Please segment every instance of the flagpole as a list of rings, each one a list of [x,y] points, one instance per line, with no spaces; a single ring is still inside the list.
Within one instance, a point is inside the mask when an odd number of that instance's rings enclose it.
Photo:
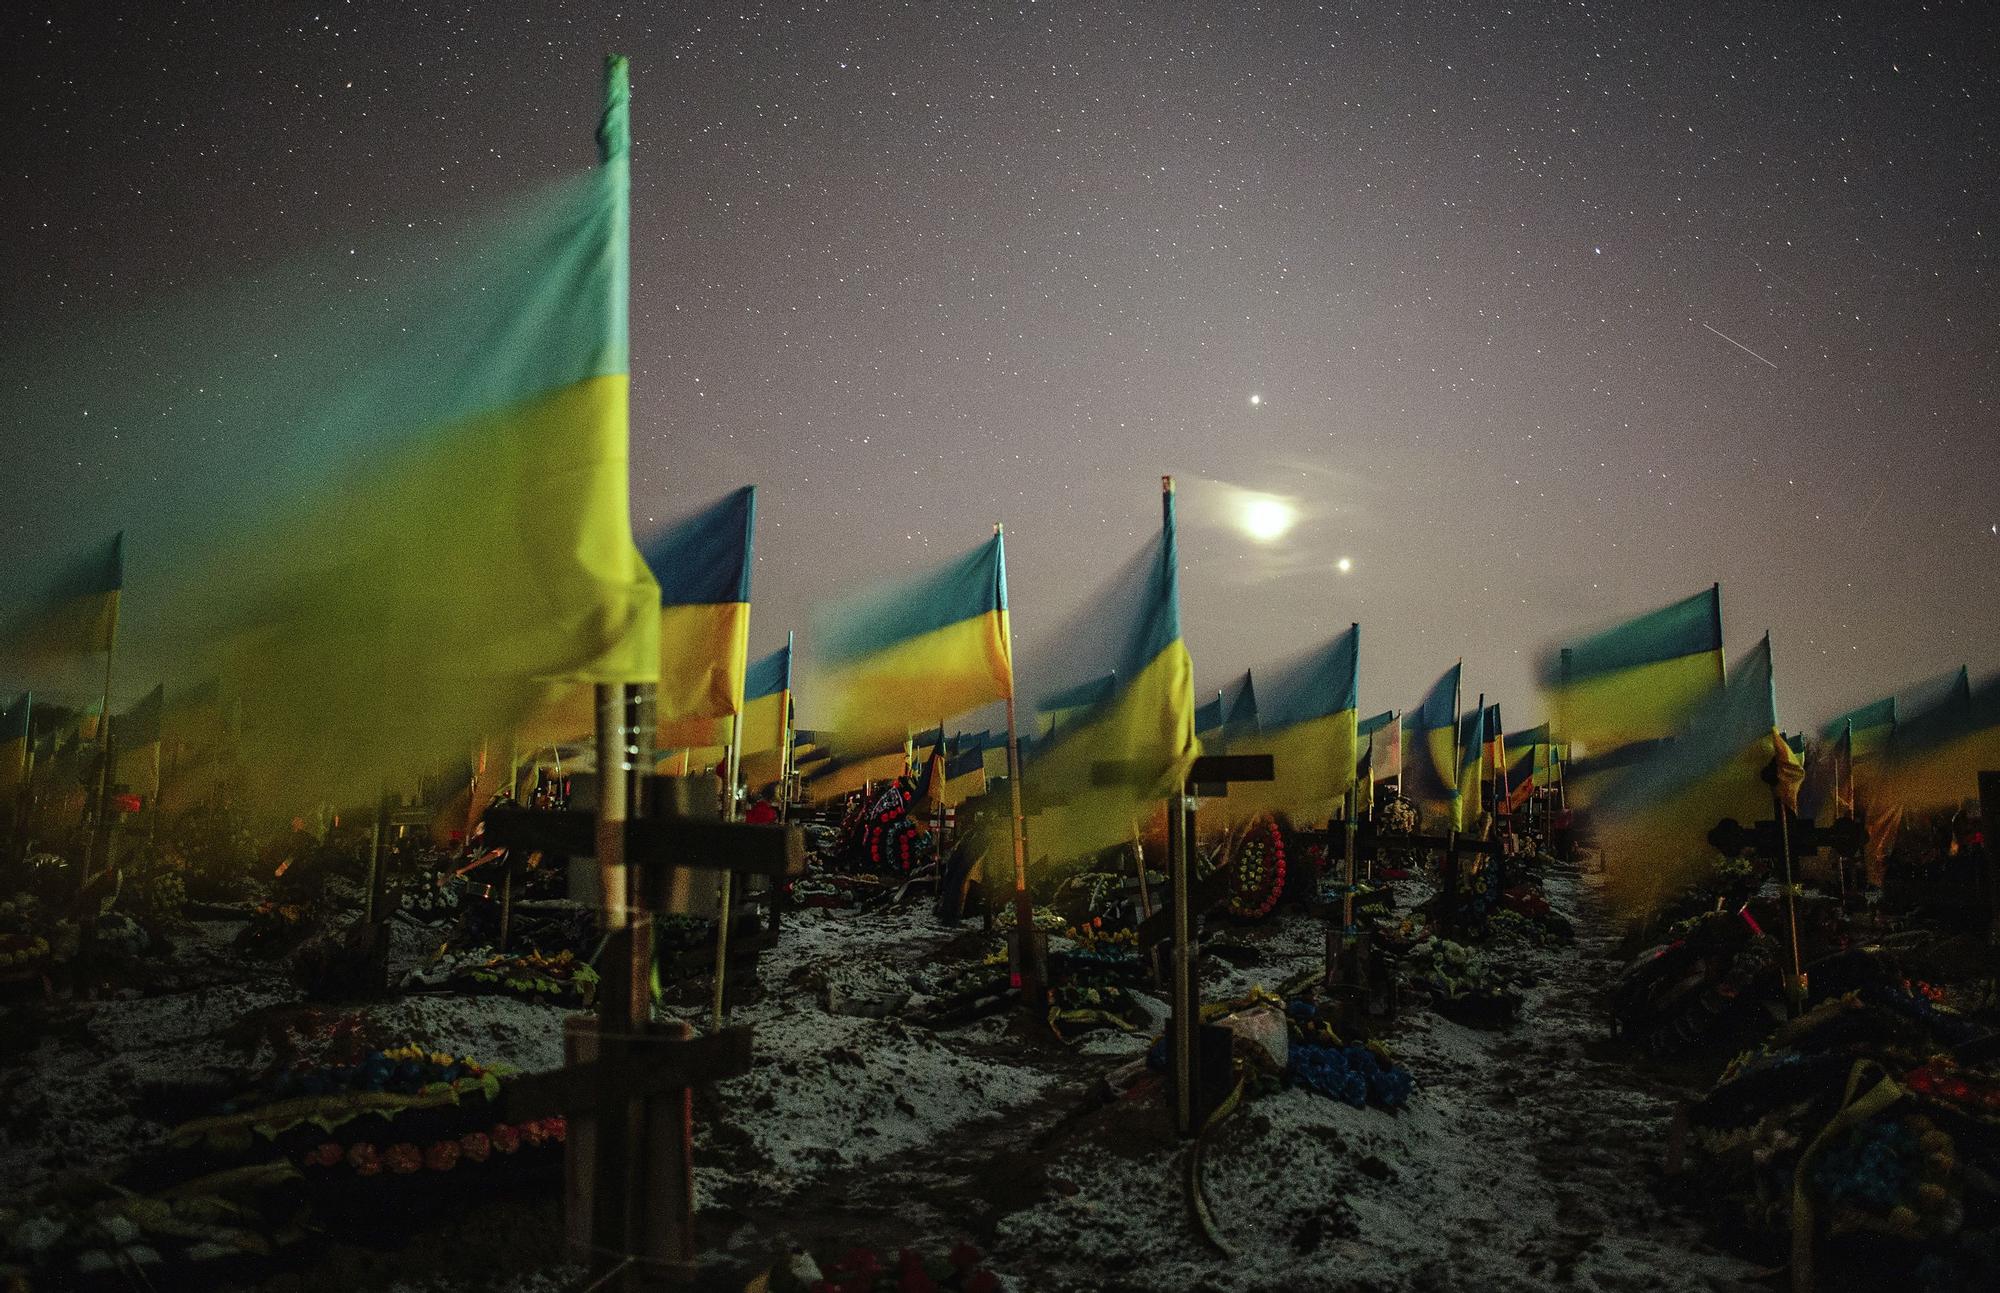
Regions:
[[[732,903],[733,873],[725,870],[719,878],[716,952],[712,988],[711,1026],[718,1033],[723,1027],[725,1009],[727,957]],[[737,821],[737,787],[741,742],[741,703],[739,699],[738,713],[731,718],[731,733],[725,756],[725,788],[723,820],[729,822]]]
[[[1009,664],[1009,686],[1005,704],[1010,814],[1017,944],[1017,961],[1022,973],[1023,1002],[1032,1002],[1039,985],[1034,976],[1035,964],[1030,948],[1033,920],[1026,875],[1024,825],[1021,789],[1021,770],[1017,726],[1015,694],[1018,690],[1013,664],[1014,649],[1011,616],[1008,620],[1007,641]],[[1002,575],[1004,579],[1004,524],[995,522],[994,534],[1002,546]]]
[[[100,774],[97,792],[97,810],[87,841],[87,846],[79,889],[79,898],[88,883],[101,836],[107,870],[111,853],[107,814],[110,777],[112,721],[111,697],[115,648],[115,627],[114,634],[107,643],[99,734],[100,758]]]

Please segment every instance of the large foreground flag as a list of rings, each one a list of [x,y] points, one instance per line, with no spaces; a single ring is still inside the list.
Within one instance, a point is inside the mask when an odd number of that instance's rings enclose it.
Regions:
[[[241,715],[241,777],[267,808],[307,801],[366,802],[493,734],[513,731],[576,684],[655,681],[659,670],[659,592],[632,540],[628,494],[629,88],[624,60],[608,64],[598,167],[528,194],[430,246],[335,259],[238,287],[190,327],[168,331],[172,302],[132,325],[134,343],[160,346],[127,373],[94,372],[96,395],[144,437],[185,429],[184,443],[159,455],[160,485],[84,503],[128,512],[149,556],[145,617],[127,605],[118,626],[120,658],[161,677],[216,678]],[[64,385],[69,370],[44,369],[0,397],[2,417]]]
[[[1726,686],[1698,704],[1677,737],[1651,748],[1645,757],[1622,768],[1605,784],[1594,812],[1613,897],[1630,906],[1644,907],[1684,888],[1697,861],[1714,854],[1705,837],[1721,818],[1731,817],[1746,825],[1773,816],[1773,785],[1795,811],[1803,769],[1778,727],[1770,641],[1768,634],[1733,670]]]
[[[1694,707],[1721,687],[1724,677],[1719,585],[1567,646],[1542,663],[1542,680],[1558,738],[1576,749],[1579,760],[1615,763],[1628,747],[1677,735]]]
[[[726,745],[731,723],[744,704],[756,496],[755,486],[745,486],[673,524],[640,545],[641,554],[660,588],[660,655],[657,700],[659,748]]]
[[[1027,843],[1033,859],[1066,860],[1129,841],[1135,819],[1151,816],[1165,797],[1183,784],[1200,747],[1195,732],[1192,664],[1181,634],[1178,549],[1173,488],[1169,478],[1163,488],[1163,524],[1159,535],[1063,636],[1089,658],[1073,661],[1071,676],[1110,682],[1102,697],[1076,710],[1023,760],[1024,788],[1032,814]],[[1051,656],[1066,648],[1052,643]]]
[[[1008,619],[1003,533],[996,532],[991,539],[951,563],[855,599],[821,618],[812,641],[823,673],[808,680],[823,691],[842,747],[869,752],[903,743],[911,732],[1013,695],[1013,671]]]
[[[1301,825],[1328,821],[1356,777],[1358,737],[1358,623],[1307,654],[1265,674],[1264,701],[1257,718],[1259,729],[1228,741],[1230,753],[1267,753],[1273,756],[1274,781],[1264,783],[1249,782],[1230,787],[1228,805],[1233,817],[1263,809],[1282,811]]]
[[[1434,830],[1459,823],[1458,752],[1458,708],[1463,662],[1453,665],[1436,682],[1419,705],[1405,712],[1401,724],[1405,744],[1402,794],[1424,812]]]

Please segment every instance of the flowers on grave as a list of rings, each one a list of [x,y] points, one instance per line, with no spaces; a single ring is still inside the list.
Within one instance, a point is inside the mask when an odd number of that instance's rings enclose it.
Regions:
[[[1391,1111],[1405,1105],[1414,1089],[1414,1078],[1379,1046],[1343,1044],[1312,1001],[1297,999],[1287,1003],[1286,1014],[1292,1037],[1283,1081],[1360,1108],[1372,1104]]]
[[[498,1075],[472,1059],[410,1044],[369,1052],[357,1063],[341,1065],[300,1064],[277,1072],[258,1095],[224,1105],[222,1112],[230,1113],[271,1100],[290,1100],[358,1093],[417,1095],[438,1087],[460,1090],[484,1088],[490,1097],[498,1092]]]
[[[420,1171],[450,1172],[464,1164],[477,1166],[488,1163],[496,1152],[505,1158],[524,1149],[551,1149],[565,1144],[567,1131],[565,1118],[555,1116],[516,1124],[497,1124],[489,1130],[422,1142],[402,1141],[383,1146],[364,1141],[344,1146],[334,1142],[325,1142],[302,1155],[301,1166],[307,1169],[348,1169],[361,1176],[375,1176],[385,1171],[406,1176]]]
[[[1861,1229],[1879,1230],[1908,1239],[1955,1231],[1963,1216],[1953,1204],[1956,1161],[1954,1140],[1922,1114],[1861,1121],[1813,1161],[1810,1176],[1815,1193],[1829,1206],[1829,1228],[1834,1232]]]
[[[1267,915],[1275,908],[1284,891],[1288,866],[1284,835],[1275,818],[1261,817],[1245,829],[1233,850],[1234,870],[1227,907],[1231,914],[1242,919],[1257,919]]]
[[[465,971],[464,976],[472,984],[485,989],[502,991],[530,999],[556,1000],[569,999],[586,1006],[594,997],[599,975],[587,962],[578,959],[573,951],[566,949],[552,955],[545,955],[538,950],[518,955],[497,955]]]
[[[893,1265],[875,1251],[861,1247],[852,1248],[845,1256],[821,1266],[822,1278],[807,1286],[812,1293],[998,1293],[999,1281],[993,1273],[981,1266],[981,1253],[963,1241],[955,1246],[942,1264],[928,1261],[917,1249],[901,1248]]]

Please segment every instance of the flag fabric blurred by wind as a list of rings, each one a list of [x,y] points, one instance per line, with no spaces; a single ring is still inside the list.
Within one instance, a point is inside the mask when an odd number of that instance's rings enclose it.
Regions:
[[[1417,707],[1406,711],[1401,722],[1401,736],[1410,746],[1404,753],[1402,794],[1420,809],[1432,829],[1454,828],[1459,821],[1458,706],[1462,672],[1462,662],[1445,671]]]
[[[1045,658],[1067,657],[1065,667],[1053,672],[1104,687],[1094,700],[1070,707],[1070,715],[1023,760],[1024,797],[1032,817],[1027,831],[1030,860],[1076,858],[1130,840],[1134,819],[1150,818],[1168,795],[1179,791],[1201,747],[1195,734],[1193,670],[1181,632],[1178,542],[1171,484],[1164,491],[1160,534],[1103,587],[1093,603],[1050,638]],[[1072,699],[1077,687],[1061,688]]]
[[[628,496],[628,79],[623,59],[608,64],[598,167],[501,206],[433,248],[392,246],[373,272],[345,254],[225,290],[224,299],[164,304],[149,317],[87,339],[89,345],[147,355],[151,362],[87,373],[66,353],[26,368],[33,376],[5,397],[31,426],[35,408],[87,381],[94,410],[164,441],[153,480],[108,488],[89,507],[130,528],[147,559],[122,607],[106,614],[104,579],[82,587],[100,611],[63,620],[97,643],[118,626],[120,659],[172,680],[212,677],[241,717],[241,777],[261,804],[365,798],[492,733],[511,731],[573,684],[654,680],[658,674],[659,593],[631,538]]]
[[[1606,770],[1639,753],[1644,743],[1677,735],[1694,706],[1722,686],[1724,675],[1719,584],[1673,604],[1654,610],[1565,647],[1541,661],[1541,679],[1556,737],[1577,750],[1579,762],[1570,792],[1584,802],[1593,798],[1604,778],[1590,774],[1590,765]]]
[[[988,541],[946,565],[868,592],[828,611],[817,622],[811,644],[818,669],[809,677],[815,697],[823,695],[840,748],[869,755],[907,741],[913,732],[1013,695],[1013,669],[1007,607],[1004,535],[997,532]]]
[[[1725,816],[1747,826],[1772,816],[1774,788],[1795,809],[1803,770],[1778,726],[1770,639],[1768,635],[1731,670],[1727,684],[1694,707],[1679,736],[1651,747],[1644,757],[1620,768],[1604,786],[1594,810],[1610,897],[1629,910],[1645,910],[1684,887],[1713,852],[1706,834]]]

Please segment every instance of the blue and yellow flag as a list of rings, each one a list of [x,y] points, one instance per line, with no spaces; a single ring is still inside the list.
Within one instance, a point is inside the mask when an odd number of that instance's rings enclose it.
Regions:
[[[1233,692],[1229,700],[1225,717],[1219,735],[1225,745],[1233,741],[1255,737],[1262,731],[1263,727],[1252,670],[1246,670],[1228,691]]]
[[[1705,836],[1725,816],[1747,825],[1772,817],[1774,789],[1795,810],[1803,770],[1778,727],[1770,641],[1768,634],[1731,672],[1726,686],[1695,706],[1678,737],[1649,749],[1645,757],[1620,769],[1609,779],[1594,810],[1611,895],[1629,909],[1643,909],[1682,891],[1704,859],[1714,857]]]
[[[960,734],[950,747],[945,769],[946,778],[943,799],[945,806],[954,806],[985,793],[987,774],[985,760],[986,747],[995,738],[988,730],[975,733]],[[1001,739],[1004,760],[1004,735]]]
[[[233,706],[223,701],[218,680],[213,679],[166,695],[161,715],[161,783],[158,789],[160,806],[177,811],[210,799],[227,784],[234,759],[237,726]]]
[[[1962,668],[1941,687],[1933,684],[1908,707],[1899,705],[1899,717],[1886,749],[1883,796],[1904,811],[1953,807],[1978,794],[1977,775],[1980,770],[2000,767],[2000,679],[1986,679],[1975,689],[1966,670]]]
[[[1409,747],[1403,755],[1402,794],[1421,810],[1433,829],[1455,828],[1460,819],[1458,775],[1458,708],[1463,662],[1447,669],[1418,706],[1405,712],[1400,727]]]
[[[1504,735],[1502,756],[1506,770],[1507,786],[1506,811],[1513,812],[1529,799],[1534,790],[1550,786],[1550,727],[1545,723],[1535,728]]]
[[[1047,654],[1051,661],[1063,656],[1066,668],[1050,672],[1080,679],[1114,679],[1110,692],[1057,726],[1053,737],[1037,743],[1031,763],[1024,754],[1024,791],[1034,817],[1028,828],[1028,848],[1035,859],[1071,860],[1130,840],[1134,818],[1151,815],[1169,794],[1180,791],[1200,747],[1195,733],[1192,665],[1181,632],[1178,549],[1173,488],[1170,479],[1163,482],[1163,524],[1157,541],[1138,554],[1092,604],[1056,633]]]
[[[656,744],[662,748],[727,744],[733,719],[741,710],[745,695],[756,489],[749,485],[674,523],[640,545],[640,551],[660,590],[660,656],[657,692],[658,731]]]
[[[876,750],[904,742],[911,731],[1012,696],[1013,674],[1007,603],[1004,536],[997,531],[991,539],[955,561],[917,577],[872,591],[824,616],[815,631],[816,662],[823,672],[811,680],[826,693],[832,724],[845,749]]]
[[[788,748],[792,716],[792,641],[789,633],[786,646],[750,664],[745,671],[740,766],[745,785],[755,789],[775,784],[783,774],[783,752]]]
[[[1374,784],[1397,776],[1400,759],[1400,728],[1395,711],[1391,710],[1357,721],[1357,778],[1365,783],[1368,797],[1367,802],[1372,802]]]
[[[1197,736],[1205,738],[1214,733],[1219,733],[1225,720],[1226,708],[1223,692],[1218,690],[1212,699],[1203,702],[1197,707],[1195,719]]]
[[[1696,595],[1644,615],[1566,647],[1542,662],[1541,673],[1556,734],[1582,758],[1602,762],[1627,746],[1677,735],[1695,706],[1722,686],[1724,679],[1719,584]]]
[[[1459,763],[1457,772],[1456,827],[1460,831],[1471,830],[1483,810],[1482,785],[1488,778],[1486,771],[1487,752],[1486,725],[1488,710],[1482,695],[1475,706],[1461,716],[1457,738],[1457,748]]]
[[[137,440],[176,435],[178,448],[156,455],[162,482],[86,500],[89,509],[116,509],[149,554],[145,615],[127,604],[116,625],[120,656],[168,678],[214,677],[241,707],[242,769],[254,806],[282,811],[304,800],[369,801],[491,733],[515,731],[575,684],[652,681],[659,675],[659,593],[632,540],[628,481],[629,85],[621,58],[608,66],[597,166],[582,176],[548,184],[429,247],[350,256],[351,244],[296,271],[233,287],[188,329],[165,303],[128,328],[134,345],[158,345],[126,374],[92,367],[93,411],[130,420]],[[37,366],[34,378],[1,395],[0,422],[60,391],[71,370]],[[92,618],[91,645],[108,640],[112,619]]]
[[[1358,623],[1317,649],[1266,673],[1265,704],[1255,715],[1256,727],[1228,740],[1229,753],[1269,753],[1273,758],[1274,781],[1262,783],[1248,782],[1230,786],[1227,801],[1232,818],[1263,810],[1283,812],[1300,825],[1328,821],[1355,780],[1358,755]],[[1242,696],[1251,696],[1247,673]]]

